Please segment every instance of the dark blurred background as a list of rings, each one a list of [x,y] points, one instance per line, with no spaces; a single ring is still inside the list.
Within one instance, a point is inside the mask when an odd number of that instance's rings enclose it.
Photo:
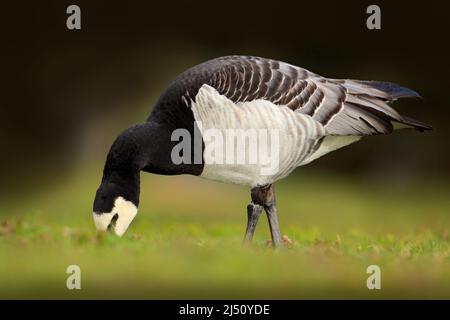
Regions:
[[[80,164],[100,166],[113,139],[125,128],[146,119],[160,93],[176,75],[189,67],[214,57],[233,54],[255,55],[277,59],[291,63],[328,77],[391,81],[416,90],[423,96],[424,100],[402,100],[395,103],[396,109],[432,125],[435,129],[430,135],[406,131],[389,136],[371,137],[351,147],[325,157],[309,166],[309,170],[334,171],[373,177],[389,175],[406,181],[432,175],[446,179],[450,172],[449,131],[449,33],[450,3],[442,1],[410,2],[406,1],[376,2],[382,11],[382,30],[369,31],[366,27],[366,9],[373,1],[204,1],[83,1],[35,1],[2,3],[0,25],[1,42],[0,193],[4,196],[40,190],[59,181]],[[66,28],[66,7],[74,3],[81,7],[82,30],[72,32]]]

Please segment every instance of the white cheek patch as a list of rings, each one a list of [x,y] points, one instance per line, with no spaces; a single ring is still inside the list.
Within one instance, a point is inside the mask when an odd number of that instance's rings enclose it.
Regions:
[[[112,213],[95,213],[94,211],[93,216],[95,225],[97,230],[102,231],[106,231],[108,226],[110,223],[112,219],[113,215]]]
[[[93,215],[96,228],[100,231],[106,231],[111,222],[116,214],[118,216],[115,222],[114,227],[114,231],[118,236],[122,236],[125,232],[129,226],[136,215],[138,210],[136,206],[130,201],[125,200],[123,197],[118,197],[115,201],[114,206],[111,212],[107,213],[103,213],[99,214],[94,212]]]
[[[112,212],[114,213],[118,213],[118,218],[116,222],[114,231],[117,235],[122,236],[125,232],[131,223],[134,218],[137,214],[137,207],[130,201],[128,201],[121,197],[118,197],[115,202],[115,206]]]

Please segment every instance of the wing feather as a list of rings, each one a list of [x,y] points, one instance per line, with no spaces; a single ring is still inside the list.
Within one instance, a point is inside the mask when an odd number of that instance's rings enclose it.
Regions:
[[[385,134],[393,131],[393,123],[400,123],[421,130],[426,130],[432,128],[418,121],[401,115],[387,104],[392,101],[402,97],[419,97],[417,93],[412,90],[390,83],[371,81],[328,79],[301,68],[279,61],[257,57],[241,56],[227,57],[227,64],[219,70],[210,85],[216,88],[219,93],[224,95],[236,103],[261,99],[268,100],[277,105],[286,105],[292,110],[309,115],[324,126],[328,135],[364,135]]]

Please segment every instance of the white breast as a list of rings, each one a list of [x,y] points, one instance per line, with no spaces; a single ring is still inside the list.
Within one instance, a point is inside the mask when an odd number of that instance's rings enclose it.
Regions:
[[[307,115],[293,111],[285,106],[278,106],[268,101],[261,99],[248,102],[235,103],[226,97],[220,94],[211,86],[203,85],[199,91],[192,105],[193,114],[198,124],[205,143],[204,155],[205,165],[201,176],[208,179],[252,186],[269,184],[288,175],[312,153],[316,150],[317,144],[325,134],[325,130],[322,125]],[[241,137],[243,135],[247,137],[245,145],[226,142],[234,134]],[[217,163],[217,149],[223,152],[222,163]],[[251,155],[255,159],[255,150],[257,154],[256,161],[251,162]],[[222,139],[222,145],[217,142],[220,135]],[[263,149],[265,144],[268,149]],[[246,163],[241,163],[244,158]],[[229,156],[231,151],[233,157]],[[255,149],[255,141],[257,145]]]

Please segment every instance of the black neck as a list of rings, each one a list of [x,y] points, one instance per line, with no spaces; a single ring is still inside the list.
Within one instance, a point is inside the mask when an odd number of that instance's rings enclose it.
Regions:
[[[171,140],[172,131],[165,124],[161,124],[154,121],[149,121],[142,124],[135,125],[125,130],[116,140],[113,144],[109,152],[105,166],[103,180],[109,181],[114,180],[126,181],[133,185],[139,184],[139,171],[144,171],[157,174],[169,175],[188,174],[199,175],[203,168],[203,164],[174,164],[171,158],[171,153],[174,146],[180,142]]]

